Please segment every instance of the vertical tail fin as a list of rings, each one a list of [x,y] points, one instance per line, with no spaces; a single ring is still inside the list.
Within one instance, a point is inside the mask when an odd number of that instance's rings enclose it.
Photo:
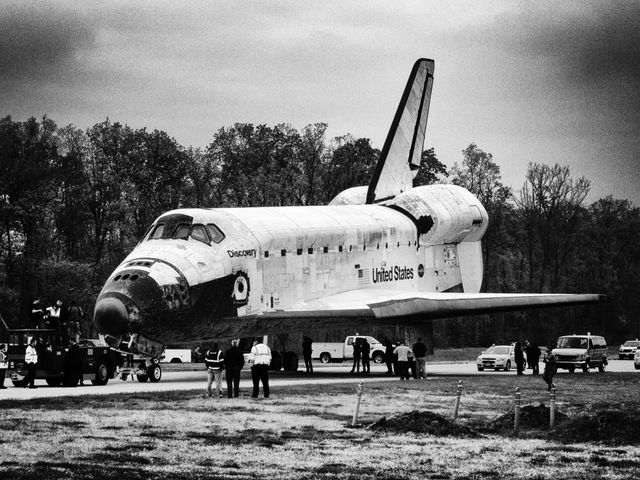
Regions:
[[[383,147],[377,166],[367,192],[367,203],[377,203],[391,198],[413,187],[412,182],[419,167],[424,144],[426,127],[433,81],[434,61],[427,59],[420,59],[414,65]]]

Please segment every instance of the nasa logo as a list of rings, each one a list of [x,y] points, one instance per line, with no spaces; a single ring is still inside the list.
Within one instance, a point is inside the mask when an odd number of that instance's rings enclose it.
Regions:
[[[424,267],[421,263],[418,267],[417,272],[418,270],[418,275],[421,279],[424,275]]]

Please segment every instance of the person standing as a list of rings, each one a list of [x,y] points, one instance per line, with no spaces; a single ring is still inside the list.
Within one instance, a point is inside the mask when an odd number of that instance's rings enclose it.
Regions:
[[[524,353],[520,342],[518,340],[514,346],[514,353],[515,361],[517,369],[517,375],[523,375],[525,364],[526,363]]]
[[[47,308],[46,310],[48,314],[48,319],[50,324],[50,328],[57,330],[61,329],[61,320],[62,306],[63,304],[61,300],[57,300],[55,304]]]
[[[371,347],[366,338],[363,337],[361,340],[361,357],[362,363],[363,373],[370,373],[370,351]]]
[[[303,336],[302,348],[304,361],[305,363],[306,373],[313,373],[312,356],[312,342],[313,344],[311,337]]]
[[[0,389],[5,389],[7,388],[4,384],[8,363],[7,365],[6,344],[0,344]]]
[[[394,355],[397,355],[397,372],[401,380],[405,379],[409,380],[408,366],[409,364],[409,354],[412,353],[410,348],[408,347],[401,341],[398,346],[394,350]]]
[[[251,350],[253,365],[251,369],[253,386],[252,398],[257,398],[259,393],[259,388],[260,382],[262,383],[264,399],[269,397],[268,369],[272,358],[271,351],[268,346],[264,345],[261,337],[257,337]]]
[[[386,337],[383,341],[383,345],[385,348],[384,360],[387,367],[387,374],[393,374],[393,368],[394,352],[393,354],[394,348],[392,342]]]
[[[207,387],[205,392],[206,396],[210,398],[212,395],[212,385],[215,381],[215,386],[218,398],[223,397],[221,384],[222,378],[222,371],[224,364],[224,354],[219,348],[218,343],[216,343],[205,353],[205,365],[207,369],[208,377]]]
[[[24,380],[24,386],[26,389],[27,386],[32,389],[38,388],[35,386],[36,368],[38,361],[38,354],[36,348],[37,340],[34,336],[29,340],[29,344],[26,348],[25,353],[25,362],[27,370],[27,375]]]
[[[360,372],[361,354],[361,343],[360,338],[354,338],[352,346],[353,346],[353,363],[351,373],[357,372],[358,373]]]
[[[231,342],[231,346],[224,354],[225,371],[227,387],[227,394],[228,398],[239,397],[239,386],[241,371],[244,365],[244,357],[242,352],[238,346],[239,340],[234,338]]]
[[[426,357],[427,349],[425,344],[423,343],[422,338],[418,338],[417,342],[412,346],[412,350],[415,357],[416,367],[416,379],[426,379]]]
[[[80,306],[74,301],[72,301],[68,310],[66,326],[68,336],[75,339],[76,343],[80,342],[79,341],[82,326],[83,312]]]
[[[557,359],[553,352],[553,346],[547,346],[547,351],[543,360],[545,364],[543,374],[543,380],[548,384],[548,390],[555,388],[555,384],[553,382],[553,377],[556,372],[557,366]]]
[[[536,343],[529,343],[525,349],[526,357],[527,355],[527,360],[529,367],[533,370],[532,374],[535,375],[539,374],[539,361],[541,352],[539,348]]]
[[[41,304],[40,298],[36,298],[32,304],[31,316],[32,328],[44,328],[45,311]]]
[[[66,387],[76,387],[80,382],[80,385],[84,385],[83,380],[83,368],[81,351],[79,345],[75,341],[75,339],[70,339],[70,345],[63,360],[63,385]]]

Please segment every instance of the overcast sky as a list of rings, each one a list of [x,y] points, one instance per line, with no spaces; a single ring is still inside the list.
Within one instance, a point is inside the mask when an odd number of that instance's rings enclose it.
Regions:
[[[347,134],[370,138],[374,147],[381,148],[410,70],[417,57],[435,59],[435,77],[425,148],[433,146],[439,159],[449,167],[462,159],[461,151],[472,142],[493,155],[502,170],[503,181],[519,191],[529,162],[568,165],[574,177],[584,176],[591,181],[591,202],[610,194],[640,204],[640,1],[458,1],[225,1],[32,2],[4,0],[0,8],[0,116],[11,115],[15,121],[46,114],[62,126],[71,123],[83,129],[108,118],[136,128],[163,129],[185,146],[207,146],[216,130],[237,122],[276,124],[286,122],[299,129],[310,123],[327,122],[330,136]]]

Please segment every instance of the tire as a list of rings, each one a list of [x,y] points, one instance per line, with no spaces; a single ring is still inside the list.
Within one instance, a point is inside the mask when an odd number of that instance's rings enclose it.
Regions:
[[[96,365],[95,372],[95,379],[91,380],[93,385],[106,385],[109,379],[110,369],[108,364],[105,359],[101,359]]]
[[[605,365],[606,364],[602,363],[598,366],[598,369],[600,373],[604,373],[605,371]]]
[[[276,371],[280,371],[282,368],[283,362],[282,357],[279,352],[272,352],[272,358],[271,363],[269,367],[269,370]]]
[[[505,365],[504,370],[505,371],[509,371],[511,368],[511,364],[509,359]]]
[[[575,366],[572,366],[568,367],[569,374],[570,373],[574,373],[575,370]]]
[[[373,354],[373,362],[376,364],[382,364],[384,361],[384,355],[382,352],[378,351]]]
[[[638,364],[634,364],[634,368],[637,370],[640,370],[640,365]]]
[[[283,359],[283,366],[285,371],[292,372],[296,372],[298,369],[298,364],[299,360],[295,352],[287,351],[289,352],[285,352]]]
[[[16,387],[25,387],[26,385],[25,379],[21,379],[23,380],[12,380],[13,385]]]
[[[48,385],[52,387],[58,387],[60,386],[62,382],[62,378],[58,377],[48,377],[50,378],[46,378],[45,380],[47,384]]]
[[[145,374],[136,374],[136,379],[137,377],[138,382],[143,383],[147,382],[148,378],[149,377]]]
[[[147,368],[147,375],[150,381],[150,382],[155,383],[159,382],[162,376],[162,372],[161,368],[158,364],[154,363],[148,367]]]
[[[170,362],[168,363],[174,364],[178,364],[183,362],[178,358],[172,358]]]
[[[482,371],[484,371],[484,368],[482,367],[477,367],[477,370],[481,372]]]
[[[320,355],[320,359],[321,363],[326,364],[331,363],[332,359],[330,354],[325,352]]]

